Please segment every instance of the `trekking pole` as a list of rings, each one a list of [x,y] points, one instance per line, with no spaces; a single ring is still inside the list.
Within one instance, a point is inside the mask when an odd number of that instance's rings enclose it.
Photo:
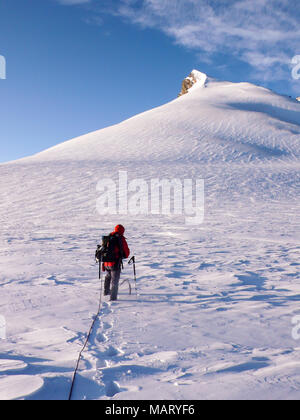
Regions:
[[[138,297],[137,288],[136,272],[135,257],[134,255],[128,262],[129,265],[133,265],[134,279],[135,283],[135,287],[136,297]]]
[[[96,263],[99,263],[99,271],[98,275],[100,281],[101,279],[102,263],[103,255],[102,257],[101,246],[99,245],[98,244],[97,249],[95,255],[95,259]],[[102,281],[101,284],[102,286]]]

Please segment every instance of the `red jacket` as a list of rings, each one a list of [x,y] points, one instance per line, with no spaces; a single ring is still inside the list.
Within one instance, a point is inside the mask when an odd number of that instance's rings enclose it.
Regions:
[[[123,234],[125,230],[121,225],[117,225],[114,231],[110,234],[113,235],[117,233],[121,236],[123,252],[123,258],[128,258],[130,254],[130,251],[126,240]],[[104,262],[103,265],[103,270],[105,270],[105,268],[111,268],[117,263],[113,262]],[[119,250],[120,249],[116,248],[116,254],[118,255]]]

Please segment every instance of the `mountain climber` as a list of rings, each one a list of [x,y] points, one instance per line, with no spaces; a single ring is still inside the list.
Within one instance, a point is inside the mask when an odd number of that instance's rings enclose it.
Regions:
[[[125,228],[120,224],[115,227],[113,232],[108,236],[112,237],[115,241],[114,252],[116,256],[115,261],[111,262],[103,262],[102,270],[107,272],[106,273],[104,285],[104,295],[110,295],[110,300],[113,301],[117,300],[120,276],[121,275],[122,259],[129,258],[130,252],[127,242],[124,236]]]

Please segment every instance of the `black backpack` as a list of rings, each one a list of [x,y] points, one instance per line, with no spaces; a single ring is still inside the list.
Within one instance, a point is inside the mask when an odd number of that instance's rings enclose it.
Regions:
[[[112,262],[114,263],[121,262],[123,255],[122,243],[122,239],[120,235],[114,234],[115,235],[103,236],[102,239],[102,244],[97,246],[97,251],[96,249],[95,257],[97,261],[108,262]],[[117,248],[117,253],[116,251]]]

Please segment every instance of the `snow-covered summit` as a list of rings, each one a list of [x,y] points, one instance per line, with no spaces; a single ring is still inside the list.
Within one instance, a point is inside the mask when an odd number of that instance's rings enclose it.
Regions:
[[[182,88],[179,97],[186,94],[196,85],[198,86],[196,87],[204,87],[207,80],[207,75],[197,70],[193,70],[188,77],[185,78],[182,83]]]
[[[206,74],[194,69],[191,73],[196,80],[196,82],[202,85],[202,87],[205,83],[208,77]]]
[[[135,116],[119,124],[67,141],[25,160],[30,161],[58,160],[134,161],[191,160],[214,163],[221,162],[234,162],[271,159],[299,159],[300,112],[298,103],[284,96],[278,95],[267,89],[248,83],[234,83],[214,79],[194,69],[187,79],[188,93],[164,105]]]

